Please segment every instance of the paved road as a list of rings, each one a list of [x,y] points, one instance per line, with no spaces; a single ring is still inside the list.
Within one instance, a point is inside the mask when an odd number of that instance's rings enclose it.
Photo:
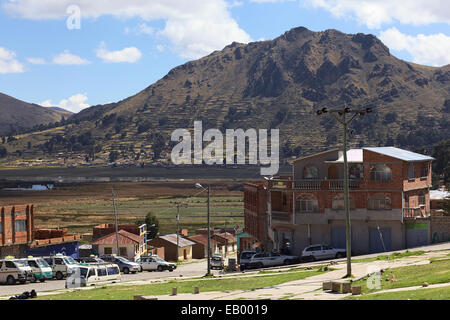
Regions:
[[[155,279],[160,279],[181,277],[189,277],[202,276],[206,274],[207,270],[206,260],[191,262],[178,266],[177,269],[172,272],[167,271],[161,272],[154,272],[144,271],[139,273],[126,275],[122,274],[121,282],[130,282]],[[30,291],[33,289],[38,293],[44,291],[51,291],[63,289],[65,288],[65,280],[51,280],[43,283],[38,282],[36,283],[32,283],[12,285],[0,285],[0,296],[21,294],[25,291]],[[213,273],[216,274],[220,271],[214,270]]]
[[[147,280],[156,280],[180,277],[190,277],[203,276],[206,272],[206,260],[192,262],[180,265],[174,272],[170,272],[166,271],[162,272],[149,272],[145,271],[141,273],[125,275],[122,275],[122,283],[127,282],[139,282]],[[41,283],[7,286],[9,285],[0,285],[0,297],[10,295],[8,296],[19,294],[25,291],[29,291],[33,289],[37,292],[61,290],[65,288],[65,280],[52,280]],[[450,250],[450,242],[410,249],[408,250],[412,251],[422,250],[427,251]],[[326,260],[309,263],[302,263],[303,266],[323,265],[332,260]],[[380,255],[380,253],[354,257],[358,259],[368,258]],[[334,259],[334,261],[341,262],[345,261],[345,259]],[[259,271],[257,269],[255,270],[249,270],[245,272]],[[214,274],[218,274],[220,271],[213,271]],[[395,252],[403,252],[407,250],[399,250]],[[242,272],[238,272],[235,274],[239,274]],[[291,264],[289,268],[293,267]],[[390,254],[390,252],[384,254]]]

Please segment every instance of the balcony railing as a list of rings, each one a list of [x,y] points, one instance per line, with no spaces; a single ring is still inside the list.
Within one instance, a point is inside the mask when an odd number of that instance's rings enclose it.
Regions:
[[[281,222],[285,222],[289,223],[291,220],[290,221],[290,216],[288,212],[284,212],[272,211],[272,220],[280,221]]]
[[[306,180],[298,180],[294,181],[294,188],[298,189],[307,190],[321,190],[322,180],[308,179],[304,179]]]
[[[325,180],[307,179],[302,180],[294,180],[294,188],[304,190],[344,190],[344,179],[334,180]],[[359,189],[360,180],[349,180],[349,189]]]
[[[421,208],[404,208],[403,211],[403,216],[406,218],[424,218],[429,216],[429,214],[423,212]]]

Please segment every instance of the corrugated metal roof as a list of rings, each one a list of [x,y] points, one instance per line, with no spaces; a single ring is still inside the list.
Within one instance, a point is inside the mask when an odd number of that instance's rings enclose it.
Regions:
[[[178,239],[179,247],[183,247],[195,245],[195,242],[188,240],[179,235]],[[176,245],[177,243],[177,235],[175,234],[168,234],[170,235],[159,236],[159,238],[163,239]]]
[[[230,242],[236,242],[236,237],[230,233],[224,232],[226,233],[222,233],[216,234],[215,235],[227,240]]]
[[[363,149],[381,154],[398,159],[409,162],[428,161],[436,160],[435,159],[431,157],[406,150],[397,148],[395,147],[369,147],[367,148],[363,148]]]
[[[361,149],[351,149],[347,151],[347,159],[348,163],[363,163],[363,150]],[[331,161],[324,161],[327,163],[343,163],[344,161],[344,156],[343,152],[339,152],[339,157],[337,160]]]
[[[442,190],[430,190],[430,200],[443,200],[450,196],[450,192]]]
[[[192,236],[191,236],[187,238],[193,241],[201,244],[206,245],[208,244],[208,240],[207,235],[203,234],[199,234]],[[217,243],[217,241],[213,239],[210,239],[210,245],[216,245]]]

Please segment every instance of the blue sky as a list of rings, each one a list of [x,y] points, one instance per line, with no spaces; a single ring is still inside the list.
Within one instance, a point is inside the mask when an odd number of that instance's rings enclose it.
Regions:
[[[402,59],[427,65],[440,66],[450,63],[450,9],[445,0],[415,0],[403,1],[379,0],[119,0],[0,0],[0,92],[4,93],[25,101],[41,104],[45,106],[56,105],[75,111],[93,105],[118,101],[138,92],[160,79],[172,68],[187,61],[201,57],[221,48],[234,41],[245,42],[272,39],[295,27],[302,26],[314,31],[320,31],[332,28],[348,33],[371,33],[381,38],[390,48],[392,53]]]

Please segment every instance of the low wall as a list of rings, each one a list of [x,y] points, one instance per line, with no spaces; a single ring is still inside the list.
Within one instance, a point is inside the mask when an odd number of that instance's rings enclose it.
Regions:
[[[450,216],[431,216],[431,243],[436,243],[450,241]]]

